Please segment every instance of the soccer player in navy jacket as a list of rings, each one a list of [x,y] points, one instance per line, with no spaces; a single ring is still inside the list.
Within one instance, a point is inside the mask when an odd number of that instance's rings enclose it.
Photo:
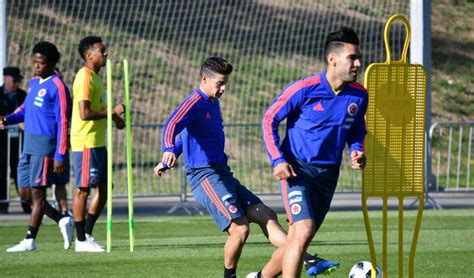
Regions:
[[[171,115],[164,127],[162,139],[163,156],[161,161],[155,169],[155,173],[160,176],[167,169],[173,167],[178,156],[184,154],[185,171],[193,194],[198,202],[205,207],[221,230],[228,233],[228,237],[224,247],[224,278],[236,277],[236,270],[242,249],[249,233],[249,221],[257,223],[273,245],[282,246],[286,239],[286,233],[278,222],[276,214],[257,197],[236,179],[227,164],[228,158],[224,152],[225,138],[222,114],[220,108],[219,98],[225,93],[229,75],[234,67],[221,57],[210,57],[204,61],[201,67],[201,81],[199,87],[186,98]],[[281,262],[272,266],[273,275],[278,275],[281,270]],[[310,259],[315,257],[307,255]]]
[[[352,28],[343,27],[326,37],[324,56],[327,66],[326,71],[302,79],[290,84],[282,91],[265,112],[262,123],[264,144],[273,167],[273,175],[278,179],[285,208],[290,225],[286,245],[276,252],[282,253],[283,277],[299,277],[304,252],[321,225],[329,208],[337,183],[343,150],[347,143],[349,150],[353,169],[364,169],[365,159],[363,144],[366,132],[365,115],[368,103],[368,97],[366,89],[356,81],[361,62],[358,36]],[[312,264],[307,266],[308,274],[313,275],[332,271],[340,264],[319,259]],[[285,118],[287,122],[286,136],[281,145],[277,127]]]
[[[52,208],[46,200],[46,189],[53,183],[63,183],[62,179],[68,179],[69,172],[66,166],[68,143],[68,135],[71,107],[70,93],[63,80],[55,72],[55,67],[60,58],[60,54],[55,45],[49,42],[43,41],[34,45],[32,60],[36,76],[29,81],[27,96],[23,104],[14,113],[2,118],[0,122],[0,129],[6,125],[24,122],[24,145],[18,168],[18,185],[20,193],[25,192],[31,192],[32,209],[28,231],[24,239],[19,244],[7,249],[7,252],[31,251],[36,248],[35,239],[43,217],[45,213],[59,224],[64,240],[64,248],[69,249],[72,239],[73,223],[71,218]]]

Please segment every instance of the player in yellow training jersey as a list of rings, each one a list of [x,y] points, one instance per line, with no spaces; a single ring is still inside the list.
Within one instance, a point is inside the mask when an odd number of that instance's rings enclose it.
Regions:
[[[77,235],[75,246],[75,252],[101,252],[105,251],[104,247],[99,245],[92,235],[94,225],[105,205],[107,198],[107,183],[106,124],[107,113],[106,108],[106,95],[104,85],[98,73],[106,64],[108,54],[101,38],[94,36],[89,36],[82,39],[79,44],[78,50],[84,62],[84,67],[80,69],[75,78],[73,86],[73,108],[71,130],[71,148],[73,153],[76,188],[73,201],[73,212]],[[122,129],[126,126],[124,120],[118,116],[125,112],[125,105],[119,104],[113,108],[113,121],[118,129]],[[96,188],[96,192],[92,198],[86,218],[85,214],[90,188]]]

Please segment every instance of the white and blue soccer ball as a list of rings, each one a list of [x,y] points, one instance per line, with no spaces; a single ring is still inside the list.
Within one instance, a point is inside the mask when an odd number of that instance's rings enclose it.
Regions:
[[[362,261],[357,263],[356,263],[352,268],[349,274],[349,278],[371,278],[372,270],[372,263],[368,261]],[[382,272],[381,268],[377,267],[376,270],[376,277],[378,278],[382,278]]]

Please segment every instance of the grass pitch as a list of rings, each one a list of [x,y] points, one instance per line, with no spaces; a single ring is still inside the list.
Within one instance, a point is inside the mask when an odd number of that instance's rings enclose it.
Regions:
[[[72,250],[62,250],[62,239],[57,225],[50,221],[45,221],[40,230],[37,240],[37,251],[7,254],[4,250],[20,241],[26,232],[27,223],[13,222],[0,225],[0,277],[193,277],[223,277],[223,246],[226,236],[218,230],[208,215],[202,216],[137,218],[135,227],[136,241],[135,252],[129,253],[127,224],[125,220],[114,221],[112,252],[99,254],[87,253],[76,253]],[[416,255],[415,277],[472,277],[474,270],[472,259],[474,252],[474,210],[425,210]],[[363,220],[361,212],[330,212],[320,231],[309,248],[310,252],[318,253],[324,258],[341,262],[341,267],[330,276],[334,277],[347,277],[352,265],[361,260],[370,260]],[[256,225],[252,224],[250,237],[243,251],[238,270],[238,277],[244,277],[249,272],[259,270],[269,258],[273,249],[266,241]],[[389,212],[389,277],[395,277],[398,270],[397,253],[397,226],[396,213]],[[409,250],[416,213],[412,210],[405,213],[405,253]],[[381,237],[381,212],[372,212],[372,225],[376,242],[380,247]],[[95,237],[105,245],[105,224],[103,216],[94,230]],[[280,215],[281,222],[285,223],[284,215]]]

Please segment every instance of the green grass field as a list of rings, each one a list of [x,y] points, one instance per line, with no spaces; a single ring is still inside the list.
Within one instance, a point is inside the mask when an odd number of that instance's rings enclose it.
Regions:
[[[38,237],[36,251],[10,254],[2,251],[21,240],[24,235],[27,223],[13,222],[0,225],[0,277],[104,277],[114,276],[127,277],[222,277],[224,233],[220,233],[208,215],[204,216],[139,218],[136,222],[136,246],[134,254],[129,252],[128,239],[128,228],[125,220],[117,220],[113,227],[113,243],[112,252],[108,254],[77,254],[71,250],[62,250],[62,238],[56,225],[49,220],[42,226]],[[474,226],[473,210],[426,210],[424,216],[416,256],[415,277],[473,277],[474,267],[472,263]],[[350,269],[357,261],[370,259],[364,226],[361,212],[330,212],[321,230],[309,248],[310,252],[318,252],[322,257],[341,262],[342,267],[330,276],[334,277],[347,277]],[[243,278],[249,272],[260,269],[269,257],[273,249],[261,234],[257,226],[252,224],[250,237],[245,247],[239,264],[238,275]],[[396,213],[389,212],[389,249],[393,252],[397,247],[397,236]],[[415,211],[408,211],[405,215],[405,250],[408,250],[411,232],[415,218]],[[376,242],[381,243],[381,214],[374,211],[372,223]],[[103,217],[95,229],[95,235],[101,243],[105,243],[105,225]],[[396,252],[389,255],[389,277],[395,277],[397,270]],[[280,219],[285,220],[281,214]]]

